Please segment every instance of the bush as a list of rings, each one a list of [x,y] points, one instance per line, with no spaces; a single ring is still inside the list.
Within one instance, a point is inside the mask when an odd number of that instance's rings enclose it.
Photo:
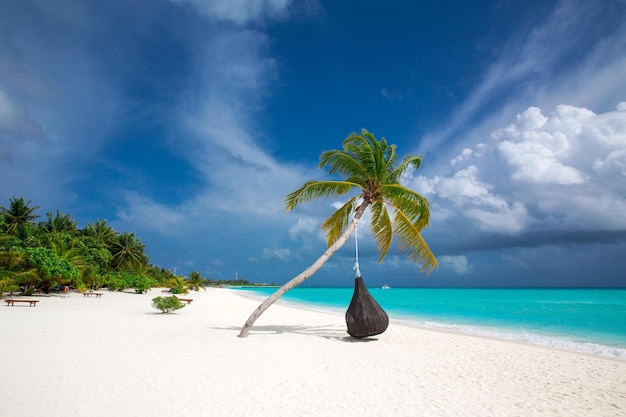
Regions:
[[[159,296],[152,299],[152,307],[153,307],[159,310],[163,313],[168,313],[174,310],[178,310],[186,306],[179,300],[175,297],[163,297]]]

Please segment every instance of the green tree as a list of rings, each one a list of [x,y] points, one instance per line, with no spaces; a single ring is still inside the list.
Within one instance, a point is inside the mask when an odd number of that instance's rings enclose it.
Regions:
[[[80,273],[77,267],[69,260],[60,255],[52,249],[44,247],[30,247],[25,249],[29,258],[29,262],[39,271],[40,283],[40,287],[46,292],[56,285],[75,282],[80,277]],[[25,288],[25,293],[32,288]]]
[[[189,275],[185,283],[185,286],[190,289],[197,291],[201,288],[202,288],[206,291],[205,285],[208,281],[202,277],[200,273],[196,271],[192,271]]]
[[[76,223],[69,214],[62,215],[58,209],[54,217],[51,212],[47,212],[47,221],[42,224],[43,228],[50,233],[55,233],[66,232],[72,234],[76,233],[77,224]]]
[[[155,265],[150,265],[146,272],[146,273],[157,281],[158,285],[162,287],[169,286],[169,281],[175,276],[172,271],[164,269],[165,268],[154,266]]]
[[[88,222],[83,232],[84,235],[93,239],[100,244],[105,248],[109,248],[114,241],[117,235],[114,229],[107,224],[107,220],[106,219],[102,221],[98,220],[95,224],[89,223]]]
[[[35,268],[28,267],[26,263],[27,257],[26,253],[23,249],[15,247],[11,247],[7,249],[0,250],[0,280],[1,286],[0,297],[3,292],[9,291],[13,292],[19,290],[17,283],[25,283],[27,288],[33,289],[35,284],[41,280]]]
[[[285,284],[261,304],[250,316],[239,333],[239,337],[246,337],[255,321],[281,296],[313,275],[349,238],[366,209],[370,208],[372,218],[370,228],[380,253],[379,262],[383,260],[389,249],[394,235],[398,238],[402,249],[408,253],[409,259],[421,264],[421,271],[428,274],[439,265],[436,258],[421,235],[421,230],[429,224],[429,206],[427,200],[418,193],[400,184],[399,180],[404,172],[411,167],[418,169],[423,161],[421,156],[411,155],[405,156],[399,164],[395,145],[388,145],[385,139],[377,140],[373,134],[363,129],[361,134],[353,133],[344,140],[342,150],[325,151],[321,154],[319,168],[328,168],[329,174],[338,174],[343,180],[309,181],[286,197],[286,211],[293,210],[300,204],[316,199],[343,196],[356,188],[357,194],[348,199],[340,208],[323,222],[322,229],[326,232],[328,248],[319,259],[303,272]]]
[[[152,306],[157,309],[164,313],[168,313],[174,310],[180,309],[186,306],[182,302],[175,297],[163,297],[159,296],[152,299]]]
[[[35,214],[35,210],[39,208],[39,206],[30,206],[31,201],[25,202],[23,197],[17,198],[13,196],[10,200],[10,208],[3,207],[5,206],[0,207],[2,217],[8,227],[7,232],[16,236],[23,241],[27,237],[28,231],[34,224],[34,221],[41,216]]]
[[[133,288],[137,294],[141,294],[145,292],[151,288],[156,286],[157,284],[156,280],[144,274],[139,271],[123,271],[121,272],[123,279],[125,288]]]
[[[19,288],[16,284],[14,279],[6,278],[0,278],[0,298],[2,298],[3,294],[6,292],[14,292],[18,290],[19,290]]]
[[[169,285],[172,289],[172,293],[177,294],[186,294],[189,292],[188,291],[185,280],[182,277],[178,276],[173,276],[169,281]]]
[[[130,269],[139,268],[147,263],[147,258],[144,253],[145,247],[135,235],[134,233],[125,232],[117,237],[116,238],[111,245],[112,258],[111,261],[115,270]]]
[[[112,272],[105,275],[104,278],[105,284],[109,291],[122,291],[126,288],[125,283],[123,277],[120,273],[116,272]]]

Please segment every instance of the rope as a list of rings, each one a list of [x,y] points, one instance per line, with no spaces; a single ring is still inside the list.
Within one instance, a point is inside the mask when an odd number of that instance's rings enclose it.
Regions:
[[[358,241],[358,225],[359,219],[354,219],[355,227],[355,250],[356,260],[354,268],[353,268],[356,272],[356,276],[357,278],[361,276],[361,273],[359,267],[359,262]]]

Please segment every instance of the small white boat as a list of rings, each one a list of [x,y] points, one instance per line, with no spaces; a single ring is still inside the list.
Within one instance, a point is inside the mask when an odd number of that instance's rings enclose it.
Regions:
[[[386,285],[382,285],[381,289],[391,289],[391,288],[390,286],[385,284]]]

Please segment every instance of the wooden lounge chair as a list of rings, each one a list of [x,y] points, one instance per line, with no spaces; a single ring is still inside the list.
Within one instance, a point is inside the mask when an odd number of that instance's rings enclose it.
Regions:
[[[174,294],[174,298],[175,298],[182,302],[187,302],[185,303],[190,304],[193,300],[194,299],[184,298],[180,298],[175,295]]]
[[[7,304],[7,306],[14,306],[15,303],[29,303],[30,308],[31,307],[34,306],[40,301],[38,300],[31,300],[13,299],[6,299],[8,300],[4,300]]]

